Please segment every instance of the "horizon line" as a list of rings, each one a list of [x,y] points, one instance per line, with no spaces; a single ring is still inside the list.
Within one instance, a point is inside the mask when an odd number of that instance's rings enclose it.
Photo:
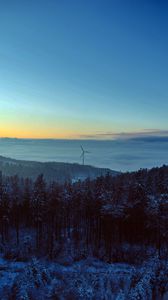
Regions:
[[[99,138],[89,137],[79,138],[81,137],[73,138],[69,137],[67,138],[45,137],[0,137],[1,140],[22,140],[56,140],[61,141],[65,140],[70,141],[107,141],[120,141],[133,140],[152,139],[167,139],[168,137],[168,135],[147,135],[143,134],[145,135],[125,136],[121,136],[119,135],[112,138]]]

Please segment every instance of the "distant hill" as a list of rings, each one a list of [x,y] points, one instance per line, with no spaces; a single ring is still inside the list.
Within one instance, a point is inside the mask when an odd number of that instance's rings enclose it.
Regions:
[[[54,181],[63,182],[67,181],[72,180],[73,182],[79,180],[83,180],[89,177],[92,179],[105,174],[109,173],[114,176],[115,176],[121,173],[105,168],[99,168],[87,165],[82,165],[75,163],[51,162],[40,162],[34,161],[18,160],[0,156],[0,169],[4,175],[9,176],[17,175],[24,178],[28,177],[34,179],[40,174],[43,174],[46,181]]]

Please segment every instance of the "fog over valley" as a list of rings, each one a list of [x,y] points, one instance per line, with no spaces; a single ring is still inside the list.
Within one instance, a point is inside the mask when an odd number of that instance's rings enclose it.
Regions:
[[[44,162],[54,161],[55,162],[82,163],[81,154],[81,144],[85,150],[89,151],[85,156],[85,165],[92,165],[97,167],[108,168],[118,171],[130,171],[137,170],[141,168],[149,168],[162,165],[168,163],[168,137],[161,137],[155,136],[153,137],[135,138],[131,139],[109,140],[104,141],[96,140],[54,140],[21,139],[16,139],[0,138],[0,155],[22,160],[30,160]]]

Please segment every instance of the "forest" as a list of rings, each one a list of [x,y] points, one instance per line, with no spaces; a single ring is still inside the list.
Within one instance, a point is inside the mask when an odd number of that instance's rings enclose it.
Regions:
[[[88,177],[92,179],[102,175],[106,175],[107,172],[112,175],[117,175],[120,173],[106,168],[101,168],[88,165],[83,165],[76,163],[54,162],[51,161],[49,162],[30,161],[26,160],[18,160],[2,156],[0,156],[0,169],[4,176],[13,176],[16,174],[22,178],[29,178],[35,180],[39,174],[43,174],[44,179],[48,182],[55,181],[59,183],[63,183],[66,181],[74,181],[83,180]]]
[[[89,179],[73,183],[69,181],[61,185],[57,182],[47,183],[41,173],[34,181],[29,178],[21,178],[17,176],[4,176],[1,172],[0,179],[0,246],[3,259],[10,261],[27,262],[35,258],[39,260],[46,259],[50,262],[61,262],[65,265],[86,260],[91,257],[109,265],[119,263],[140,266],[152,258],[156,258],[166,267],[163,262],[167,260],[168,250],[168,166],[164,165],[160,168],[142,169],[136,172],[124,173],[114,177],[108,173],[93,180]],[[161,284],[163,294],[167,288],[167,281]],[[162,299],[153,294],[152,298],[133,298],[136,299]],[[72,299],[95,299],[86,297],[77,298],[73,295]],[[67,297],[49,298],[45,299],[71,299]],[[17,292],[11,299],[22,299],[16,297]],[[113,299],[112,296],[108,298],[96,298],[99,299]],[[23,299],[37,299],[32,297]],[[166,271],[168,277],[168,265]]]

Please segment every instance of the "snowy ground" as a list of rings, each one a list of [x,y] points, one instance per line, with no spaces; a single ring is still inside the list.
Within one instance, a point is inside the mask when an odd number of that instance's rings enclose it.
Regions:
[[[167,295],[165,289],[167,285],[168,271],[162,271],[157,259],[154,259],[140,267],[136,267],[126,264],[108,264],[94,258],[90,258],[67,265],[58,263],[38,260],[34,258],[29,262],[14,262],[5,260],[1,257],[0,262],[0,299],[4,300],[11,299],[25,300],[48,299],[69,299],[76,300],[74,299],[117,300],[142,299],[143,300],[154,299],[153,288],[156,284],[156,280],[159,287],[155,290],[155,299],[159,300],[160,299],[167,300]],[[160,288],[162,288],[163,294],[161,298]]]
[[[26,263],[20,262],[14,262],[5,260],[2,258],[0,258],[0,295],[2,295],[2,292],[8,287],[12,287],[12,285],[15,279],[20,273],[24,271],[25,266],[26,268]]]

